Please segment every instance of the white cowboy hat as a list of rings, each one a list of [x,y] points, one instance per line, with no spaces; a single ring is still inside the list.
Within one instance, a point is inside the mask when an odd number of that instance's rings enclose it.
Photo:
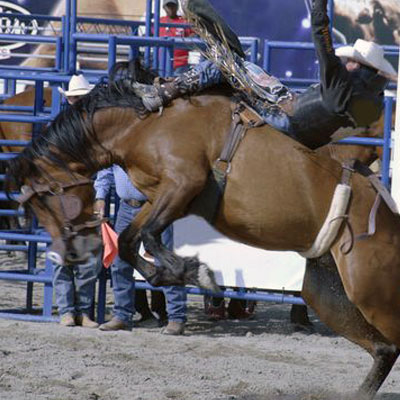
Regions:
[[[374,42],[358,39],[353,46],[344,46],[336,49],[335,54],[339,57],[352,59],[360,63],[371,67],[377,69],[380,74],[391,79],[397,80],[397,72],[393,67],[384,57],[384,51],[382,47]]]
[[[83,75],[73,75],[69,82],[67,91],[64,91],[60,86],[58,89],[59,92],[66,97],[71,96],[82,96],[90,92],[91,88],[89,83]]]

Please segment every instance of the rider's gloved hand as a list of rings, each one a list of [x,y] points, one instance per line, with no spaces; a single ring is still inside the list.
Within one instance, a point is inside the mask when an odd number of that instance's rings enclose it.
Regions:
[[[311,14],[311,21],[312,29],[316,29],[318,27],[329,26],[329,18],[327,14],[327,0],[313,0]]]
[[[327,10],[327,6],[328,0],[313,0],[312,3],[312,10],[314,11],[325,12],[326,14]]]

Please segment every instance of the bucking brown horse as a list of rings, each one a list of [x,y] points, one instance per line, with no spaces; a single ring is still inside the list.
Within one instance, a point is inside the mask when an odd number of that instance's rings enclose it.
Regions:
[[[231,100],[223,90],[217,89],[189,99],[178,99],[161,114],[148,114],[132,88],[132,83],[126,79],[109,85],[101,84],[73,106],[61,113],[44,135],[36,140],[8,165],[7,184],[10,191],[22,188],[21,200],[32,208],[53,239],[51,255],[57,262],[83,260],[99,248],[97,229],[98,223],[92,215],[93,190],[89,177],[98,170],[116,163],[126,170],[134,183],[149,199],[131,225],[119,237],[120,254],[123,259],[136,266],[149,282],[155,285],[176,285],[193,284],[212,289],[216,287],[212,272],[195,257],[183,258],[163,247],[159,235],[168,225],[190,213],[206,215],[211,183],[210,171],[220,153],[231,123]],[[337,162],[308,149],[268,126],[248,130],[233,159],[225,191],[214,220],[214,226],[226,236],[260,248],[304,252],[310,248],[326,217],[335,188],[342,176],[342,166]],[[377,225],[375,234],[354,242],[351,251],[348,245],[351,240],[350,231],[343,226],[331,248],[334,264],[308,266],[303,296],[327,325],[367,350],[374,359],[374,364],[358,393],[359,398],[372,399],[398,358],[400,342],[400,219],[382,202],[377,211]],[[351,179],[352,195],[348,211],[348,222],[356,236],[367,230],[370,211],[376,199],[376,193],[367,179],[357,173]],[[136,255],[140,241],[161,263],[160,268],[146,263]]]

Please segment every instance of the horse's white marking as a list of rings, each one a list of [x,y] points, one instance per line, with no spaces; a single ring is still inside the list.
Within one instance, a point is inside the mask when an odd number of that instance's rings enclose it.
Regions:
[[[213,292],[216,288],[216,285],[214,277],[214,274],[212,270],[204,264],[200,264],[198,271],[198,276],[199,286],[206,289],[213,290]]]
[[[63,259],[60,254],[57,253],[53,251],[49,251],[47,254],[47,258],[53,263],[56,265],[63,265]]]
[[[351,186],[343,184],[338,184],[335,190],[328,214],[311,248],[305,252],[298,253],[305,258],[316,258],[321,256],[327,252],[330,248],[337,235],[340,228],[343,222],[343,216],[345,215],[348,205],[351,193]]]

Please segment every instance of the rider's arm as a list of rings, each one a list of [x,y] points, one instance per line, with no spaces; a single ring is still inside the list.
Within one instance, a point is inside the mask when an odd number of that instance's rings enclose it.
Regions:
[[[332,42],[329,26],[329,18],[327,14],[327,0],[314,0],[311,15],[312,31],[312,35],[315,48],[320,67],[320,78],[322,93],[327,106],[334,112],[339,113],[343,112],[352,87],[349,74],[339,57],[335,56],[335,51]]]
[[[336,73],[346,73],[341,61],[340,58],[335,55],[329,24],[330,20],[327,14],[327,0],[314,0],[311,14],[312,36],[315,47],[317,57],[319,62],[321,79],[332,79],[332,75]]]

